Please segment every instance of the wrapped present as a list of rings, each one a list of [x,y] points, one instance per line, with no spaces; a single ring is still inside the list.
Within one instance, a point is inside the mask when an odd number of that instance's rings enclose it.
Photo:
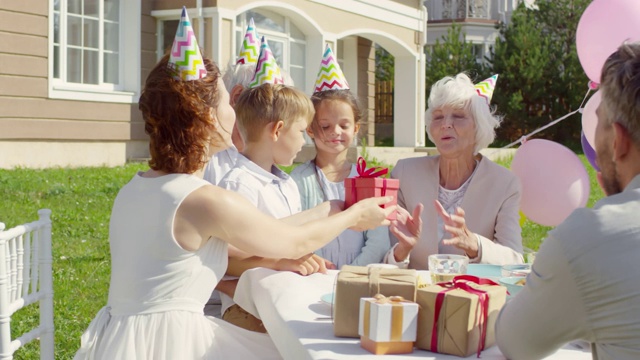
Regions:
[[[377,294],[381,294],[385,296],[400,296],[409,300],[415,300],[417,285],[417,275],[414,269],[396,269],[374,268],[345,265],[337,276],[333,310],[334,334],[340,337],[358,337],[360,299],[371,297]]]
[[[372,197],[389,196],[393,196],[393,200],[386,204],[382,205],[382,207],[392,206],[397,204],[397,194],[399,187],[399,180],[379,177],[388,173],[388,169],[372,168],[366,170],[366,162],[363,157],[359,157],[357,163],[357,167],[358,177],[344,179],[345,191],[345,209],[360,200]],[[396,220],[396,212],[394,211],[388,217],[389,220]]]
[[[474,276],[462,275],[454,278],[452,282],[431,285],[418,289],[416,301],[420,307],[418,319],[418,332],[416,346],[424,350],[463,357],[467,357],[475,353],[479,356],[482,350],[495,344],[494,326],[500,310],[505,303],[507,290],[503,287],[488,279],[482,279]]]
[[[396,296],[386,297],[379,294],[371,298],[361,298],[359,316],[359,334],[361,338],[361,347],[376,355],[383,354],[404,354],[413,352],[414,343],[416,339],[417,327],[418,305],[414,302],[405,300],[402,296]]]

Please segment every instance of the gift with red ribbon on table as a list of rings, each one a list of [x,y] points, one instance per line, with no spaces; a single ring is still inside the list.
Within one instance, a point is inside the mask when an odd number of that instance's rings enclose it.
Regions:
[[[420,307],[418,318],[418,332],[416,346],[424,350],[463,357],[467,357],[475,353],[479,357],[482,350],[495,344],[495,338],[494,327],[500,310],[505,303],[507,291],[505,287],[499,285],[491,280],[467,275],[456,276],[451,282],[439,283],[435,285],[428,285],[417,290],[416,301]]]
[[[363,199],[374,197],[387,196],[393,196],[393,200],[386,204],[382,205],[382,207],[392,206],[397,204],[397,194],[399,187],[399,180],[380,177],[388,173],[388,169],[375,167],[366,170],[366,162],[364,158],[359,157],[357,163],[357,169],[358,175],[353,178],[347,178],[344,180],[345,190],[345,209],[357,202]],[[394,210],[387,218],[390,220],[396,220],[396,213]]]
[[[400,296],[392,296],[388,297],[378,294],[371,298],[360,298],[359,331],[361,339],[361,347],[376,355],[385,354],[404,354],[413,352],[417,331],[418,306],[415,302],[406,300]]]

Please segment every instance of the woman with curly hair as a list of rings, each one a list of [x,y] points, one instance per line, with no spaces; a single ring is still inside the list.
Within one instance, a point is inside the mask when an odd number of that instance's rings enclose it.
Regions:
[[[230,146],[235,114],[229,103],[229,95],[223,84],[218,67],[210,60],[204,59],[207,75],[198,80],[188,81],[175,80],[168,56],[163,57],[149,75],[139,102],[145,123],[145,130],[150,138],[150,170],[137,174],[122,188],[114,202],[110,225],[110,239],[112,270],[108,304],[99,313],[82,337],[82,346],[76,355],[76,359],[267,359],[280,357],[268,335],[251,332],[203,314],[204,304],[227,268],[227,245],[231,244],[243,251],[265,257],[299,258],[321,247],[349,227],[362,230],[389,223],[384,218],[392,209],[382,210],[379,205],[388,202],[388,198],[367,199],[343,211],[339,211],[340,204],[327,202],[317,208],[279,221],[265,215],[238,194],[219,188],[202,179],[203,167],[211,155]]]

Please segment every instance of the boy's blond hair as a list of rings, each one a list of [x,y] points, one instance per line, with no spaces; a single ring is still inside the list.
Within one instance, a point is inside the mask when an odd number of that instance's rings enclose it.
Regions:
[[[237,126],[245,142],[254,142],[260,140],[266,124],[283,120],[285,129],[290,127],[294,121],[300,118],[304,118],[309,126],[313,118],[315,111],[313,104],[309,98],[301,91],[293,87],[282,85],[275,85],[267,83],[255,88],[245,90],[240,97],[235,106]]]

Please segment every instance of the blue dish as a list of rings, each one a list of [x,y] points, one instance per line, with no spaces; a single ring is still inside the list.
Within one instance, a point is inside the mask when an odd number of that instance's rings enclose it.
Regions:
[[[479,264],[469,264],[467,270],[467,274],[479,277],[492,278],[497,279],[502,276],[501,271],[501,265]]]
[[[326,304],[328,305],[332,305],[334,301],[334,293],[329,293],[321,296],[321,301]]]
[[[504,278],[500,278],[499,283],[507,288],[510,297],[512,297],[520,291],[520,290],[525,286],[517,283],[521,282],[527,278],[523,277],[502,277]]]

